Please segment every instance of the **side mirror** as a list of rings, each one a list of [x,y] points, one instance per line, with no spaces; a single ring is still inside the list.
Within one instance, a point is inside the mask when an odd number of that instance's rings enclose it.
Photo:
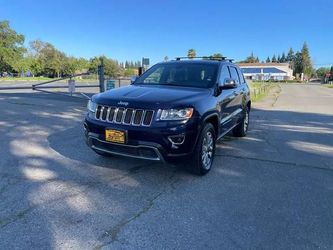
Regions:
[[[235,80],[230,78],[227,78],[223,81],[225,82],[220,82],[219,85],[218,84],[220,90],[226,89],[230,89],[238,87],[237,86],[237,84]]]
[[[131,84],[135,82],[138,78],[138,76],[135,75],[131,76],[131,80],[130,78]]]

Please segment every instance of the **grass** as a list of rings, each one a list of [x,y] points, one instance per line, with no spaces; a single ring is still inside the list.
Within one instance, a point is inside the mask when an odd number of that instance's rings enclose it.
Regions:
[[[323,87],[332,88],[333,88],[333,84],[322,84]]]
[[[251,93],[251,99],[254,103],[255,102],[262,100],[262,99],[267,96],[271,89],[272,89],[278,85],[275,83],[257,82],[253,82],[249,84],[249,85]]]

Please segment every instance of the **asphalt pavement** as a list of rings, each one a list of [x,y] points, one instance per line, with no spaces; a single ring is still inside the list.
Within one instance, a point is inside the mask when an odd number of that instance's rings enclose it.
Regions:
[[[283,85],[266,99],[252,106],[250,130],[246,138],[236,138],[229,136],[218,143],[215,162],[212,171],[204,177],[193,176],[179,167],[146,161],[116,157],[104,158],[95,154],[84,143],[82,122],[85,112],[86,99],[42,93],[0,91],[0,249],[227,249],[333,249],[333,90],[317,85]]]

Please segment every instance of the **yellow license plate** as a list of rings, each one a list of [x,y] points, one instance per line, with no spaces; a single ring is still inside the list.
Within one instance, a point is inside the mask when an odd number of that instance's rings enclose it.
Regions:
[[[125,142],[125,132],[123,131],[116,130],[110,129],[106,129],[105,132],[105,140],[111,142],[120,143],[124,144]]]

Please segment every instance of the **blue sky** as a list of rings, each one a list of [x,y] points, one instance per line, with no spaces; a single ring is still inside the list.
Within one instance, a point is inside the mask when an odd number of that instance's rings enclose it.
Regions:
[[[233,1],[215,0],[119,0],[56,0],[52,1],[42,0],[0,0],[0,20],[7,19],[15,30],[25,35],[27,42],[38,38],[51,43],[69,55],[84,57],[88,58],[97,55],[104,55],[121,61],[128,60],[139,60],[143,57],[149,57],[153,63],[163,60],[164,56],[171,58],[178,56],[184,56],[189,48],[195,48],[199,56],[208,55],[218,52],[237,60],[243,59],[252,52],[262,60],[273,54],[280,54],[292,47],[296,50],[300,49],[304,41],[308,43],[313,60],[317,67],[326,64],[333,64],[333,0],[327,0],[274,0]]]

